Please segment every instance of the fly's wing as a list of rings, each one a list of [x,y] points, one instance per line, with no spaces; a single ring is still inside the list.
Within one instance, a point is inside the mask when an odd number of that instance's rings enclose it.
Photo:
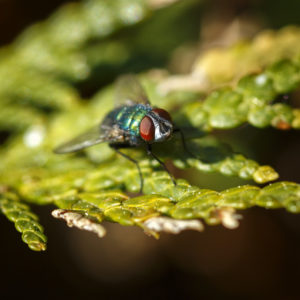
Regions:
[[[85,132],[71,140],[57,147],[54,151],[55,153],[60,154],[75,152],[88,147],[104,142],[115,143],[124,143],[124,135],[122,130],[118,128],[114,127],[110,128],[103,128],[99,125],[98,125]]]
[[[146,94],[143,88],[135,76],[131,74],[127,74],[129,75],[124,75],[119,78],[116,83],[116,106],[129,105],[133,105],[139,103],[147,105],[151,105]]]

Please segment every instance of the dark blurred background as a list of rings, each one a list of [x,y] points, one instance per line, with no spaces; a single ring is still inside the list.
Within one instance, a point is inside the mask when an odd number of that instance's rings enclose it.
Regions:
[[[163,234],[159,241],[147,236],[139,228],[123,227],[117,224],[105,223],[108,233],[102,241],[92,234],[67,228],[65,224],[51,217],[50,212],[53,207],[32,207],[39,214],[49,239],[48,250],[44,253],[35,253],[29,250],[9,221],[1,216],[0,225],[2,234],[0,252],[1,262],[0,291],[1,299],[13,299],[27,296],[33,299],[70,299],[232,299],[299,299],[300,257],[300,217],[281,210],[271,211],[255,208],[243,212],[243,219],[238,230],[229,230],[222,227],[207,227],[203,233],[185,232],[177,236]],[[300,182],[300,132],[279,132],[272,129],[258,130],[247,126],[236,130],[216,133],[223,138],[231,142],[237,150],[247,153],[261,163],[273,165],[281,175],[280,179]],[[299,24],[300,1],[287,1],[235,0],[227,1],[215,0],[204,3],[199,9],[199,34],[205,32],[205,25],[222,22],[226,24],[237,17],[245,14],[257,20],[261,28],[269,27],[278,28],[287,24]],[[4,45],[12,41],[27,26],[48,16],[61,4],[69,1],[7,0],[0,0],[0,44]],[[215,188],[216,182],[221,189],[226,188],[236,183],[235,179],[229,179],[222,176],[201,174],[200,180],[202,187]],[[299,105],[299,92],[290,96],[295,105]]]

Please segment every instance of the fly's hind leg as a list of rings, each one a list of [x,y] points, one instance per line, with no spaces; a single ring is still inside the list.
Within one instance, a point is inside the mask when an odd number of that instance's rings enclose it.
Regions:
[[[126,154],[120,151],[121,146],[117,145],[110,144],[110,147],[123,157],[132,162],[135,164],[138,170],[139,175],[140,179],[140,193],[142,193],[144,184],[143,176],[138,161],[132,158]],[[126,146],[122,146],[122,148],[126,148]],[[129,145],[128,147],[130,147]]]

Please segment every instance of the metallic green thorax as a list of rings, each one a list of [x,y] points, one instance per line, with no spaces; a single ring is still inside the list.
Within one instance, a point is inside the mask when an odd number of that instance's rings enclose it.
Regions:
[[[124,106],[117,108],[110,113],[107,117],[111,119],[112,122],[116,124],[122,129],[126,131],[132,136],[139,137],[140,135],[139,127],[141,122],[145,115],[146,115],[153,109],[149,106],[141,104],[137,104],[137,105],[128,106]]]

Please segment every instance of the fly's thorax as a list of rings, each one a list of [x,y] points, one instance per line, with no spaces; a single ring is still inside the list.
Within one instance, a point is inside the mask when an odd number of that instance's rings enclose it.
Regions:
[[[139,127],[141,121],[149,112],[152,108],[150,106],[141,104],[137,104],[135,105],[129,105],[131,106],[126,105],[119,107],[115,109],[107,115],[105,124],[109,123],[109,126],[117,125],[121,129],[129,136],[133,136],[138,137],[140,136]]]

